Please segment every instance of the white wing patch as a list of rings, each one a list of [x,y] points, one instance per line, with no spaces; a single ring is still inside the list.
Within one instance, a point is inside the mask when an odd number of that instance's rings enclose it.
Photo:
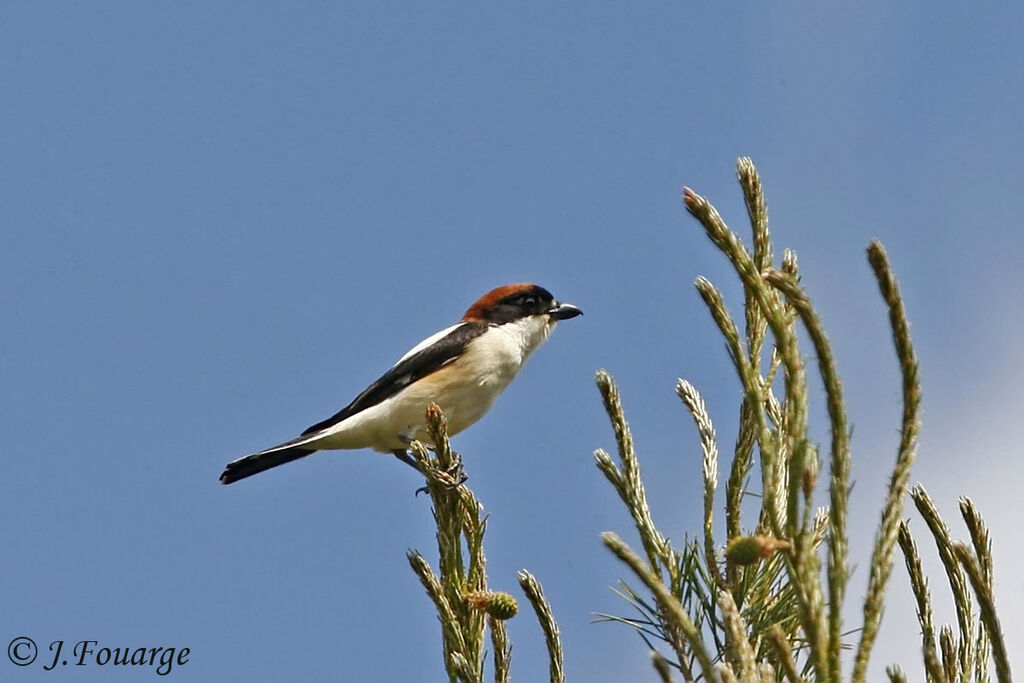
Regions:
[[[394,365],[397,365],[408,358],[414,355],[418,352],[428,347],[446,336],[465,323],[460,322],[442,330],[430,336],[419,343],[403,355]]]

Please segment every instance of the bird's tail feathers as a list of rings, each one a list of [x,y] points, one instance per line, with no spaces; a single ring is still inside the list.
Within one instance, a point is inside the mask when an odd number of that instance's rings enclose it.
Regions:
[[[240,458],[227,464],[220,477],[220,483],[229,484],[264,471],[309,455],[318,449],[306,445],[313,439],[306,437],[287,442],[260,452]]]

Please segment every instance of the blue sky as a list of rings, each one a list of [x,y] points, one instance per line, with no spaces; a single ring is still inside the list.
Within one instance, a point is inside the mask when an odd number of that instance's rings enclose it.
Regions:
[[[650,675],[643,643],[620,626],[589,623],[594,612],[626,612],[609,588],[624,572],[597,540],[609,528],[633,540],[629,518],[593,464],[592,451],[614,443],[591,378],[605,367],[619,380],[659,523],[675,538],[698,529],[700,449],[691,421],[672,392],[678,376],[702,390],[726,451],[733,441],[739,387],[692,281],[705,274],[738,302],[737,282],[678,200],[684,183],[709,197],[737,230],[745,216],[732,170],[737,155],[752,155],[764,177],[776,243],[798,251],[806,285],[832,336],[854,423],[853,598],[864,592],[869,544],[898,437],[899,385],[884,312],[862,251],[872,237],[883,240],[901,280],[922,365],[926,420],[914,480],[924,482],[957,532],[956,496],[972,495],[995,532],[997,596],[1012,652],[1024,652],[1024,584],[1019,577],[1021,398],[1021,169],[1024,69],[1020,8],[858,6],[523,2],[502,8],[462,3],[345,5],[158,3],[10,3],[0,8],[0,205],[4,215],[0,261],[0,411],[3,639],[98,640],[101,647],[190,647],[190,662],[172,672],[176,680],[441,680],[439,629],[430,604],[404,559],[406,548],[436,556],[428,502],[411,494],[422,482],[395,460],[364,451],[321,455],[227,488],[216,482],[225,461],[285,439],[337,410],[419,339],[453,322],[478,295],[505,281],[535,280],[587,313],[561,326],[487,417],[454,441],[490,518],[487,548],[492,586],[516,591],[515,570],[526,566],[543,582],[562,629],[570,680],[617,681]],[[917,628],[902,567],[897,567],[876,666],[897,662],[921,681]],[[514,677],[523,681],[546,679],[542,634],[526,613],[511,622]],[[62,674],[2,663],[3,679],[56,680]],[[79,680],[110,680],[110,671],[94,666],[74,671]],[[826,441],[824,414],[817,408],[812,427]],[[945,596],[944,578],[932,573],[933,592]]]

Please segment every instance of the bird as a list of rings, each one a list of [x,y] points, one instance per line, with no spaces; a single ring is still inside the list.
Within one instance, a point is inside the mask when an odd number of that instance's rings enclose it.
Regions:
[[[221,484],[229,484],[323,450],[369,449],[390,454],[418,469],[407,449],[414,439],[430,446],[426,422],[426,407],[435,402],[446,416],[449,435],[455,436],[479,420],[516,376],[529,356],[547,339],[558,323],[583,314],[574,304],[558,302],[548,290],[534,283],[515,283],[497,287],[476,300],[457,323],[428,337],[409,350],[386,372],[334,415],[309,427],[296,438],[228,463],[220,477]]]

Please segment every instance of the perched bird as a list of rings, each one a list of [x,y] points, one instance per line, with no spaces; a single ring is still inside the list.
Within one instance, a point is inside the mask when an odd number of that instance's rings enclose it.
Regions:
[[[456,435],[480,419],[514,378],[532,352],[545,341],[558,322],[583,314],[575,305],[557,302],[548,290],[529,282],[499,286],[474,302],[459,322],[423,340],[400,358],[396,364],[335,415],[306,429],[299,437],[229,463],[220,476],[221,483],[228,484],[321,450],[370,448],[380,452],[389,452],[408,464],[416,466],[406,449],[413,439],[427,442],[425,408],[434,401],[446,415],[449,435]]]

